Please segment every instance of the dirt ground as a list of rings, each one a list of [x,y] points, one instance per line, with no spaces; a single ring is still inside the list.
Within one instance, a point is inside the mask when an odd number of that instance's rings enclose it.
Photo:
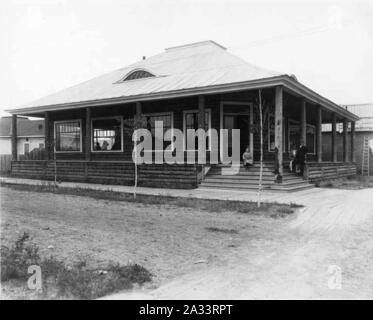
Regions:
[[[23,231],[29,231],[46,254],[52,253],[69,261],[87,255],[95,263],[114,260],[124,264],[130,261],[141,264],[155,274],[154,283],[144,289],[119,294],[109,297],[115,299],[203,299],[359,299],[364,298],[373,299],[373,189],[356,190],[316,189],[301,196],[286,195],[292,201],[298,198],[305,206],[298,213],[282,218],[228,212],[214,213],[172,206],[145,205],[133,203],[97,200],[91,198],[19,191],[2,188],[1,241],[7,243]],[[341,270],[341,288],[329,287],[335,273],[335,268]],[[238,230],[238,232],[225,233],[206,231],[210,227]],[[54,250],[46,249],[53,244]]]
[[[86,197],[15,190],[1,187],[1,244],[11,245],[22,232],[27,232],[32,236],[32,241],[38,245],[42,256],[53,255],[64,260],[69,264],[86,258],[92,266],[106,265],[109,260],[123,264],[138,263],[152,272],[154,277],[150,287],[154,288],[184,274],[200,269],[203,265],[218,264],[236,251],[239,247],[244,246],[252,239],[272,237],[285,218],[275,219],[268,217],[230,212],[214,213],[190,208],[165,205],[148,205],[137,203],[101,200]],[[214,232],[215,228],[234,231],[231,232]],[[53,245],[53,249],[47,248]]]

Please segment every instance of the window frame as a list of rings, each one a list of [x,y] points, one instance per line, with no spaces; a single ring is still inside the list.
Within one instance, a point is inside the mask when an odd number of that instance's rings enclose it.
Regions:
[[[290,118],[288,118],[287,137],[288,147],[289,151],[288,149],[289,154],[291,152],[290,147],[290,135],[289,124],[290,122],[298,124],[299,128],[299,132],[301,132],[300,122],[301,121]],[[314,148],[313,152],[308,151],[307,153],[311,155],[316,155],[316,148],[317,150],[316,143],[316,126],[309,123],[306,123],[306,136],[307,134],[307,127],[311,127],[315,130],[314,139]],[[307,140],[305,143],[308,149],[307,142]]]
[[[286,152],[286,144],[285,139],[287,135],[286,129],[287,130],[288,130],[288,119],[284,117],[283,116],[282,123],[282,145],[283,153]],[[267,142],[268,146],[268,152],[275,152],[274,149],[271,149],[271,144],[270,146],[271,141],[270,132],[270,125],[271,125],[270,121],[270,117],[273,117],[274,123],[275,123],[275,114],[273,113],[269,113],[268,116],[267,132],[268,134]],[[285,122],[287,125],[287,129],[285,126]],[[275,131],[276,124],[275,124],[274,131]],[[275,134],[276,136],[276,132],[274,132],[274,136]]]
[[[291,119],[293,118],[288,118],[287,125],[287,142],[288,148],[287,152],[290,154],[292,150],[289,148],[291,148],[290,141],[290,128],[291,124],[295,124],[298,125],[299,129],[299,138],[301,134],[300,120]]]
[[[68,120],[64,120],[54,121],[54,141],[56,142],[56,137],[57,133],[56,126],[58,124],[64,123],[79,122],[80,128],[80,139],[79,150],[67,151],[57,151],[56,148],[56,144],[55,142],[54,145],[54,152],[57,153],[82,153],[83,151],[82,145],[83,141],[82,130],[82,119],[70,119]]]
[[[188,114],[197,113],[198,115],[199,110],[197,109],[191,109],[189,110],[183,110],[183,131],[184,135],[183,140],[183,150],[186,152],[197,152],[198,150],[199,149],[195,149],[193,150],[187,149],[187,145],[186,138],[187,140],[186,125],[186,115]],[[208,113],[208,130],[211,129],[211,108],[206,108],[205,111],[206,112]],[[205,135],[209,137],[209,144],[207,147],[206,151],[211,151],[211,138],[209,135]]]
[[[308,154],[315,155],[316,155],[317,150],[316,141],[317,143],[316,137],[317,135],[316,130],[316,126],[311,124],[306,124],[306,139],[307,137],[307,127],[312,127],[314,130],[315,131],[314,136],[314,148],[313,152],[311,152],[308,150]],[[307,149],[309,148],[308,147],[306,143]]]
[[[168,111],[166,112],[149,113],[145,113],[141,114],[145,117],[160,116],[171,116],[171,128],[170,128],[173,134],[174,126],[174,112],[172,111]],[[152,149],[153,150],[149,151],[143,150],[146,152],[161,152],[163,153],[165,149],[159,150],[157,150],[153,149],[155,146],[152,145]],[[171,142],[172,148],[173,150],[174,146],[174,142]],[[165,131],[164,132],[165,134]]]
[[[124,136],[123,131],[124,133],[123,124],[123,116],[119,115],[120,116],[113,116],[97,117],[91,118],[91,152],[94,153],[119,153],[124,151]],[[96,120],[103,120],[105,119],[120,119],[121,121],[121,149],[119,150],[94,150],[94,134],[93,121]]]

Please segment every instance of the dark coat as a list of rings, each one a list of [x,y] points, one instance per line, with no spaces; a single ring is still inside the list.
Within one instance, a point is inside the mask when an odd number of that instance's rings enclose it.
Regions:
[[[301,164],[305,162],[306,156],[306,155],[308,152],[308,150],[306,146],[300,146],[300,148],[298,150],[295,158],[297,163],[301,163]]]

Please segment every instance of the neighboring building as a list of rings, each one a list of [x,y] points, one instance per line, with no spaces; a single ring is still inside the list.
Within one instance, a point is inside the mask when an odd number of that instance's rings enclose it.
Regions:
[[[44,129],[44,120],[31,120],[25,117],[19,117],[17,120],[17,155],[23,155],[31,151],[36,148],[43,149],[45,144]],[[0,155],[11,155],[12,151],[11,141],[12,131],[12,116],[6,117],[0,117]]]
[[[342,106],[347,110],[359,116],[360,120],[356,122],[355,127],[355,156],[358,172],[361,172],[362,159],[363,149],[363,145],[364,137],[368,137],[370,141],[371,150],[369,159],[370,161],[369,170],[370,168],[370,175],[373,175],[373,103],[368,104],[362,104],[346,105]],[[331,125],[327,125],[323,127],[323,152],[325,160],[331,160],[331,150],[330,146],[331,136]],[[343,133],[343,126],[340,122],[337,126],[337,150],[342,150],[343,138],[342,131]],[[342,160],[342,151],[338,152],[338,160]],[[349,142],[351,138],[350,131],[347,138]],[[348,142],[347,145],[351,145]],[[350,125],[348,129],[350,130]]]
[[[227,129],[231,133],[233,129],[240,129],[241,154],[247,145],[253,153],[255,161],[259,160],[260,150],[259,119],[257,103],[260,88],[265,107],[264,138],[264,157],[267,167],[264,184],[265,188],[292,190],[304,187],[304,180],[298,181],[295,176],[288,179],[287,168],[290,150],[304,141],[310,150],[305,176],[309,181],[356,174],[356,166],[349,159],[347,145],[343,145],[344,154],[343,162],[324,162],[322,155],[322,123],[330,123],[334,120],[354,123],[359,117],[303,85],[292,75],[275,72],[254,66],[231,54],[223,47],[213,41],[205,41],[166,49],[164,52],[48,96],[17,109],[9,110],[13,117],[22,116],[40,117],[45,119],[47,159],[57,158],[58,179],[107,183],[132,184],[134,180],[133,146],[131,136],[124,128],[125,120],[141,114],[147,119],[148,127],[153,134],[156,120],[162,120],[166,130],[174,127],[181,130],[203,128]],[[211,163],[209,150],[206,165],[194,164],[145,164],[138,167],[138,184],[144,186],[187,188],[195,188],[202,182],[205,186],[222,187],[257,188],[257,166],[252,167],[252,179],[244,173],[228,179],[221,177],[220,165]],[[54,170],[53,161],[13,161],[12,175],[20,176],[52,178]],[[275,145],[279,150],[279,169],[284,178],[282,185],[274,185],[272,173],[275,159]],[[184,156],[197,154],[195,150],[184,150]],[[222,151],[223,144],[221,139],[218,152]],[[152,156],[158,154],[153,145]]]

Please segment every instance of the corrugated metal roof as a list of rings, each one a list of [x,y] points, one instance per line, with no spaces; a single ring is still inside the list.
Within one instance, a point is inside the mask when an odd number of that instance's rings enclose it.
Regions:
[[[127,67],[119,69],[37,100],[22,106],[22,108],[63,104],[104,99],[117,98],[187,89],[247,81],[268,78],[284,74],[257,67],[226,51],[226,49],[213,41],[206,41],[188,45],[170,48],[159,54],[137,62]],[[128,73],[136,69],[143,69],[155,75],[155,77],[120,82]]]
[[[362,104],[346,105],[345,108],[349,111],[359,116],[360,120],[356,122],[356,130],[359,131],[373,131],[373,103],[369,104]]]
[[[17,136],[44,136],[44,120],[31,120],[27,118],[17,117]],[[0,136],[5,137],[10,137],[12,132],[11,133],[12,117],[0,117]]]
[[[361,118],[372,118],[373,120],[373,103],[368,103],[364,104],[360,104],[346,105],[344,107],[349,111],[357,115]]]

